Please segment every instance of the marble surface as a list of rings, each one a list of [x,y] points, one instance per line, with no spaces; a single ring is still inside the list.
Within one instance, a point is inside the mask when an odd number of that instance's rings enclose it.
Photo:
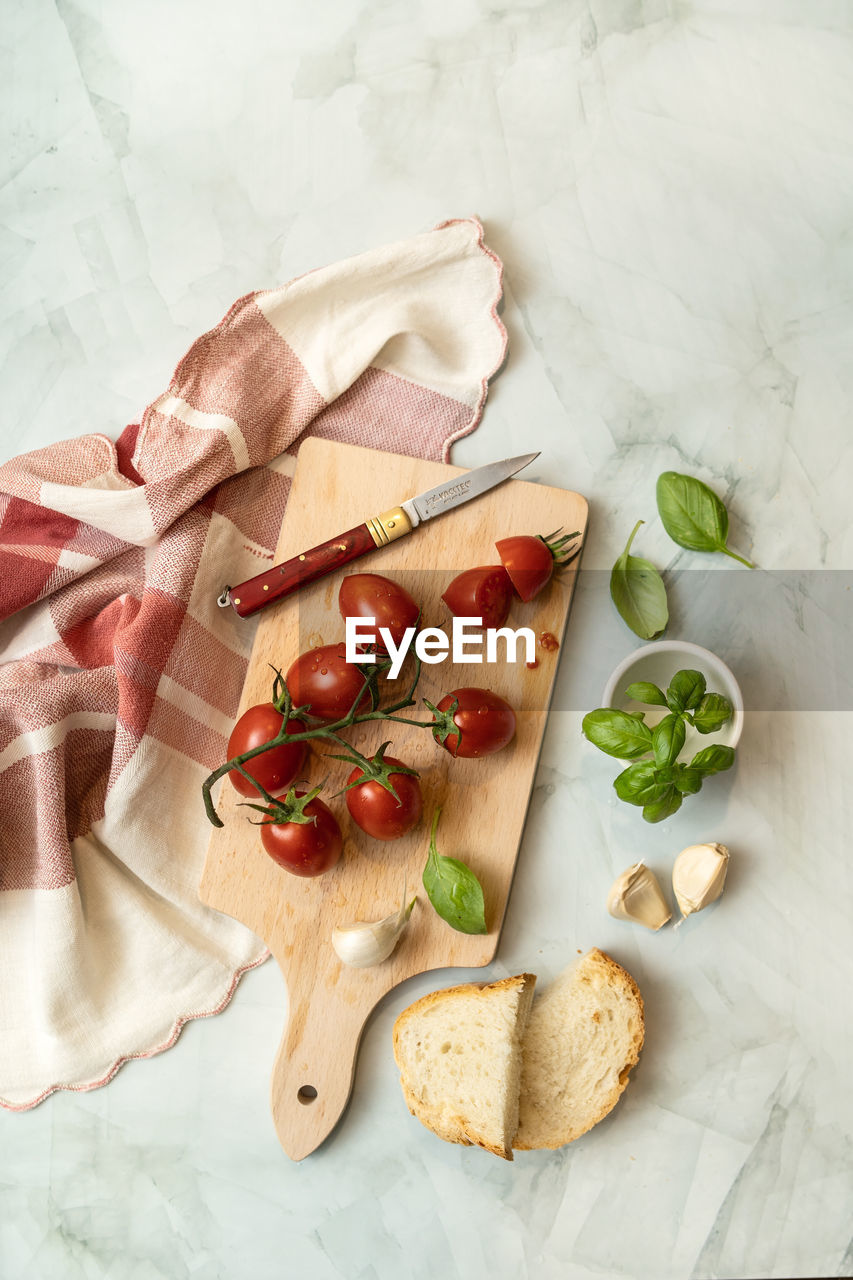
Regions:
[[[124,1068],[105,1090],[54,1096],[30,1114],[0,1113],[0,1274],[4,1280],[265,1280],[285,1275],[321,1280],[425,1278],[785,1277],[853,1275],[853,1113],[850,1089],[851,690],[844,664],[850,637],[853,272],[853,15],[834,0],[717,0],[682,5],[670,0],[390,0],[103,3],[99,0],[5,0],[2,42],[2,456],[94,429],[115,435],[162,386],[183,350],[241,294],[455,216],[477,213],[505,266],[510,355],[478,432],[454,449],[460,466],[539,446],[541,479],[580,490],[591,499],[591,533],[505,929],[491,977],[532,968],[545,981],[588,945],[610,949],[635,975],[647,1000],[647,1048],[618,1111],[582,1141],[555,1153],[521,1153],[513,1164],[437,1141],[408,1116],[399,1093],[389,1040],[395,1014],[424,990],[481,972],[429,975],[391,994],[367,1027],[350,1109],[330,1141],[298,1166],[281,1153],[268,1115],[267,1084],[286,996],[272,963],[248,975],[224,1015],[189,1025],[171,1052]],[[608,604],[606,571],[638,518],[647,520],[634,549],[671,570],[672,634],[714,647],[740,675],[748,711],[738,766],[661,827],[648,827],[612,797],[609,762],[582,742],[578,727],[613,664],[637,643]],[[726,897],[704,915],[654,936],[608,918],[602,902],[613,875],[641,855],[666,878],[675,851],[699,838],[725,841],[733,852]],[[731,506],[733,544],[762,565],[760,576],[674,549],[655,516],[654,478],[671,466],[706,478]]]

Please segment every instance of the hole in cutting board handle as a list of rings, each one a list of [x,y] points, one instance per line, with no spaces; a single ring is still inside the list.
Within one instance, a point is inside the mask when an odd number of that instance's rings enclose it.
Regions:
[[[302,1085],[297,1092],[297,1100],[304,1105],[308,1105],[317,1099],[317,1092],[316,1088],[310,1085]]]

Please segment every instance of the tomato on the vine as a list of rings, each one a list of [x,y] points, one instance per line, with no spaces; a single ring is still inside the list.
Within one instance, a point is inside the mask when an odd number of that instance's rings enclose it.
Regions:
[[[332,868],[339,860],[343,846],[341,831],[335,816],[324,802],[316,798],[316,791],[311,793],[296,791],[289,794],[284,804],[281,821],[265,821],[261,826],[261,840],[265,850],[278,865],[292,874],[303,877],[315,877]],[[303,820],[286,820],[289,812]]]
[[[307,753],[307,742],[281,744],[247,761],[242,767],[270,794],[276,796],[287,790],[302,769]],[[253,705],[237,720],[228,741],[227,756],[229,760],[275,738],[282,728],[283,716],[272,703]],[[234,787],[243,796],[257,799],[260,793],[252,784],[235,769],[231,769],[228,775]],[[300,719],[290,718],[287,724],[287,732],[294,734],[304,732],[306,727]]]
[[[360,665],[347,662],[345,643],[341,643],[320,646],[302,653],[291,666],[286,675],[286,682],[295,708],[302,707],[310,708],[310,716],[327,723],[331,723],[344,718],[348,714],[365,682],[365,671]],[[364,697],[359,700],[358,712],[363,713],[371,709],[370,693],[365,689]]]
[[[380,762],[391,767],[386,776],[396,792],[396,796],[378,781],[370,779],[355,786],[350,785],[365,775],[361,767],[354,768],[348,779],[346,795],[347,808],[355,823],[369,835],[381,840],[397,839],[412,829],[420,819],[422,812],[422,796],[418,778],[415,774],[394,771],[394,767],[406,768],[402,761],[392,757],[384,757]]]
[[[513,586],[506,569],[502,565],[471,568],[456,576],[441,597],[455,617],[478,617],[483,628],[502,627],[508,616],[513,594]]]
[[[516,717],[511,705],[490,690],[476,687],[464,687],[445,695],[437,705],[436,727],[433,731],[434,738],[454,757],[475,758],[497,753],[510,743],[516,731]],[[458,705],[451,719],[450,712],[455,698]]]
[[[344,577],[339,588],[339,608],[343,618],[374,619],[376,626],[377,648],[382,650],[382,642],[378,632],[381,627],[387,629],[396,647],[400,645],[406,630],[417,625],[421,610],[411,595],[399,584],[381,575],[373,573],[356,573]]]
[[[578,532],[560,536],[558,531],[546,536],[518,535],[502,539],[495,544],[503,564],[520,599],[527,602],[533,599],[545,586],[551,578],[555,568],[563,565],[576,554],[569,546],[580,536]]]

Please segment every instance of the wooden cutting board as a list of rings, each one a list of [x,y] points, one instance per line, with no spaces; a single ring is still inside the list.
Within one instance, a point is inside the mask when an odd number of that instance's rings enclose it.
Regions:
[[[345,844],[340,864],[320,878],[300,879],[279,868],[268,856],[227,778],[220,786],[218,810],[226,825],[212,834],[200,888],[201,900],[241,921],[264,939],[281,967],[288,989],[289,1012],[272,1078],[272,1112],[282,1147],[297,1161],[318,1147],[339,1120],[351,1092],[358,1045],[368,1016],[385,994],[410,976],[436,968],[485,966],[495,956],[533,782],[580,556],[529,605],[515,600],[507,627],[532,627],[537,638],[535,669],[526,667],[522,645],[517,663],[424,666],[418,694],[436,702],[443,693],[467,685],[489,686],[517,709],[516,739],[494,757],[454,761],[426,729],[374,724],[347,731],[362,751],[390,737],[390,753],[420,771],[425,813],[416,831],[392,843],[370,839],[350,821],[343,797],[329,797],[346,783],[347,766],[312,754],[309,777],[313,785],[328,776],[324,797],[339,817]],[[425,625],[449,626],[450,616],[440,596],[455,573],[474,565],[497,563],[494,539],[514,534],[586,530],[588,502],[576,493],[513,478],[486,495],[419,527],[414,533],[301,590],[299,594],[261,614],[239,710],[271,699],[272,664],[285,671],[300,652],[345,638],[337,605],[338,585],[346,572],[384,572],[405,586],[422,605]],[[301,447],[275,560],[284,560],[464,470],[309,437]],[[483,884],[488,934],[467,936],[451,929],[434,911],[421,884],[432,814],[441,805],[438,852],[465,860]],[[372,969],[354,969],[341,964],[329,940],[336,923],[383,918],[399,905],[405,888],[419,896],[408,927],[391,958]],[[547,631],[560,641],[560,650],[543,649],[538,638]],[[421,704],[406,714],[427,719]],[[408,663],[397,682],[411,681]]]

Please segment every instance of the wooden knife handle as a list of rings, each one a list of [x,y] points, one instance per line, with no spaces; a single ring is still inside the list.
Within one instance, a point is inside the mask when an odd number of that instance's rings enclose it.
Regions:
[[[308,584],[373,550],[409,533],[413,526],[402,508],[396,507],[287,561],[275,566],[227,591],[227,601],[224,597],[220,603],[230,603],[239,617],[247,617],[269,604],[279,601]]]
[[[306,585],[376,548],[375,543],[366,522],[262,573],[229,590],[230,602],[238,616],[247,617],[269,604],[279,601]]]

